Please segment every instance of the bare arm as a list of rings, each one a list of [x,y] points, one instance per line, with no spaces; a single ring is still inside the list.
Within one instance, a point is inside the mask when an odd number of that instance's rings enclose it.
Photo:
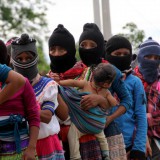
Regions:
[[[67,105],[62,98],[60,94],[58,94],[58,104],[59,104],[56,110],[55,110],[57,117],[63,121],[64,121],[68,118],[69,114],[68,107]]]
[[[110,105],[110,107],[113,107],[117,105],[117,101],[112,95],[108,89],[106,96],[107,99]]]
[[[59,85],[64,86],[76,87],[83,88],[86,82],[85,80],[77,80],[70,79],[66,80],[63,80],[59,81]]]
[[[119,106],[117,110],[111,115],[107,117],[106,127],[115,119],[120,116],[126,112],[126,108],[123,106]]]
[[[150,145],[150,141],[147,135],[146,149],[146,156],[148,156],[152,157],[152,150]]]
[[[9,70],[8,76],[6,82],[6,86],[1,90],[0,95],[0,104],[1,104],[7,100],[17,92],[25,83],[25,78],[21,75],[19,73],[15,73],[17,72],[11,70],[10,72]]]
[[[30,129],[29,143],[28,146],[23,155],[23,160],[36,160],[35,156],[36,152],[36,145],[38,137],[39,132],[39,128],[35,126],[31,126]]]
[[[52,116],[52,112],[49,110],[40,110],[40,121],[44,123],[48,123],[47,124],[51,121]]]
[[[110,105],[107,99],[104,97],[100,95],[94,94],[88,94],[90,95],[86,95],[82,97],[81,103],[81,107],[85,109],[83,110],[88,110],[90,108],[98,106],[98,105],[104,109],[106,109],[110,108]]]

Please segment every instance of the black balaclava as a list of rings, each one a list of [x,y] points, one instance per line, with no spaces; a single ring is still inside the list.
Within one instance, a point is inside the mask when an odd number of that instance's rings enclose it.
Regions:
[[[79,48],[79,54],[82,61],[85,65],[90,66],[96,64],[96,65],[100,63],[102,61],[102,57],[104,53],[104,38],[97,25],[93,23],[86,23],[83,27],[83,31],[81,35],[80,34],[79,42],[79,47],[81,43],[81,42],[85,40],[90,40],[94,41],[97,45],[97,47],[91,49],[87,49],[80,47]]]
[[[141,73],[143,76],[144,80],[148,83],[152,83],[157,79],[158,75],[158,67],[160,64],[160,60],[153,60],[145,59],[144,57],[148,55],[156,55],[160,56],[160,47],[159,43],[151,39],[153,38],[149,37],[148,39],[141,44],[139,48],[138,57],[139,69]]]
[[[30,81],[34,78],[35,78],[38,73],[37,63],[38,61],[38,56],[36,46],[36,40],[32,38],[31,38],[26,34],[22,34],[20,38],[18,38],[11,43],[11,57],[12,63],[14,67],[14,70],[21,74],[25,77],[27,77]],[[23,52],[29,52],[34,55],[34,57],[31,61],[23,63],[16,60],[16,57]]]
[[[61,24],[59,24],[56,29],[55,29],[50,37],[48,42],[49,48],[49,49],[54,46],[60,46],[66,49],[67,51],[68,52],[64,55],[60,56],[54,56],[49,54],[49,55],[51,62],[50,67],[52,72],[61,73],[63,73],[73,67],[76,62],[75,53],[76,55],[75,41],[73,35]]]
[[[113,36],[107,41],[105,49],[106,49],[106,52],[105,59],[111,63],[111,64],[115,65],[118,69],[122,71],[127,70],[129,69],[131,64],[132,58],[132,48],[131,44],[125,37],[117,35]],[[130,52],[130,54],[125,56],[112,56],[111,53],[116,50],[121,49],[123,48],[128,49]]]
[[[3,64],[9,65],[10,59],[9,55],[7,54],[7,50],[6,46],[2,40],[0,40],[0,63]]]

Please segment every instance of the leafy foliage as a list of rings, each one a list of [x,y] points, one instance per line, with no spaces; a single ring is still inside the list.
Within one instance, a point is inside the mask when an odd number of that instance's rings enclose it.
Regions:
[[[131,22],[132,23],[127,23],[123,28],[123,29],[125,32],[126,33],[122,33],[118,34],[121,35],[127,38],[131,43],[133,47],[134,52],[135,51],[141,43],[142,43],[145,36],[145,34],[143,30],[139,30],[137,27],[137,25]]]
[[[46,14],[47,5],[48,1],[47,2],[42,0],[22,0],[24,1],[18,0],[0,0],[0,37],[6,39],[8,39],[16,35],[16,36],[23,33],[30,33],[35,36],[39,35],[39,33],[45,32],[47,28],[47,23],[45,18]]]
[[[46,17],[47,6],[48,4],[52,4],[50,0],[0,0],[0,37],[6,41],[12,37],[18,37],[23,33],[27,33],[32,37],[33,37],[38,41],[37,46],[38,44],[37,50],[38,48],[39,59],[38,66],[40,73],[45,74],[49,69],[49,64],[47,64],[47,62],[43,53],[42,41],[44,41],[46,37],[45,37],[47,30],[48,32]]]
[[[40,41],[39,40],[37,49],[39,57],[38,64],[38,68],[41,75],[45,75],[47,73],[49,73],[47,72],[51,69],[50,68],[49,64],[48,64],[45,56],[43,52],[42,41]]]

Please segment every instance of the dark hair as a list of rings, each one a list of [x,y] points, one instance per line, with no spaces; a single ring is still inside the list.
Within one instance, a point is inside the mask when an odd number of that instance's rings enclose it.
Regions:
[[[0,41],[0,63],[3,64],[9,65],[10,59],[9,55],[7,53],[7,49],[5,44],[1,39]]]
[[[102,83],[106,82],[110,84],[114,79],[116,75],[116,73],[115,69],[113,65],[104,63],[100,63],[95,69],[93,73],[93,78],[96,84],[97,83]]]

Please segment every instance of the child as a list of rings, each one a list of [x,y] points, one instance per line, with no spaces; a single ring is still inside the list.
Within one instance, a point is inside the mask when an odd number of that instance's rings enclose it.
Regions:
[[[146,160],[146,154],[145,156],[146,148],[147,127],[146,108],[146,99],[144,89],[141,80],[132,74],[131,62],[132,60],[132,46],[130,42],[124,37],[119,35],[115,35],[108,39],[106,46],[106,53],[105,57],[111,64],[115,66],[120,70],[121,70],[124,75],[123,78],[125,84],[132,98],[132,105],[131,107],[126,113],[115,119],[115,121],[118,125],[122,132],[124,139],[127,156],[128,160]],[[110,116],[114,116],[116,110],[118,106],[111,108],[111,113],[108,117],[109,120]],[[109,134],[110,130],[108,127],[108,132]],[[108,141],[111,142],[112,144],[112,141]]]
[[[84,111],[83,108],[79,109],[83,112],[79,114],[79,111],[75,111],[74,106],[72,107],[71,105],[70,109],[71,119],[73,123],[72,123],[68,134],[68,138],[70,150],[70,159],[82,159],[80,158],[79,147],[79,138],[83,135],[88,134],[86,133],[95,134],[100,144],[103,158],[108,160],[109,158],[108,145],[103,130],[105,126],[106,118],[106,112],[107,108],[99,109],[101,108],[97,107]],[[101,63],[95,68],[93,75],[93,81],[79,80],[67,80],[59,81],[59,84],[63,86],[79,87],[81,92],[89,92],[93,94],[98,94],[106,98],[106,102],[108,103],[108,108],[117,105],[117,103],[114,97],[113,97],[108,89],[111,85],[116,75],[116,73],[113,66],[109,64],[105,64]],[[86,122],[88,118],[93,119],[89,122],[90,124]],[[80,126],[77,122],[78,121],[81,122]],[[99,128],[95,130],[94,130],[97,126]],[[80,102],[78,107],[80,108]],[[84,118],[86,115],[86,119]],[[74,117],[76,116],[77,118]],[[93,127],[92,125],[93,122]]]

